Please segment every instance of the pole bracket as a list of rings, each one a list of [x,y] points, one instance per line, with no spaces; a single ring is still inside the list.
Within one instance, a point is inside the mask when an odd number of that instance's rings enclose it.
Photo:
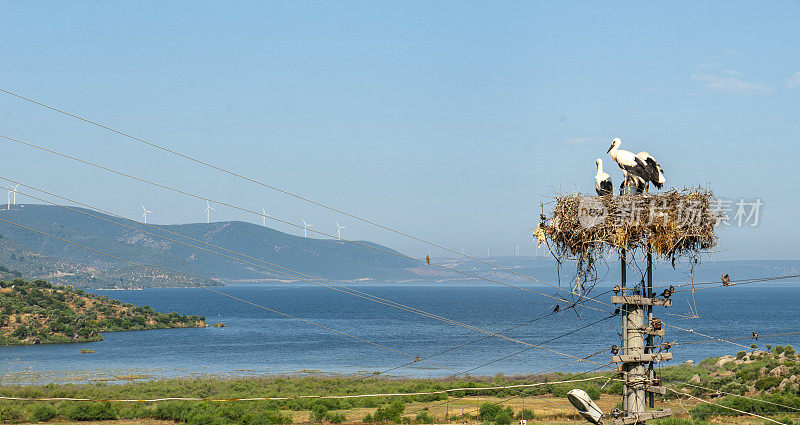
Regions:
[[[653,362],[658,363],[662,361],[670,360],[673,358],[673,354],[669,352],[664,352],[660,353],[648,353],[624,355],[611,356],[611,362],[616,363],[646,363]]]
[[[663,298],[650,298],[639,295],[621,295],[619,296],[611,296],[611,303],[616,304],[624,304],[646,306],[650,305],[655,306],[659,306],[670,307],[672,304],[672,300]]]
[[[634,425],[642,423],[648,420],[650,420],[670,416],[674,413],[669,409],[650,411],[632,415],[627,416],[613,420],[612,425]]]

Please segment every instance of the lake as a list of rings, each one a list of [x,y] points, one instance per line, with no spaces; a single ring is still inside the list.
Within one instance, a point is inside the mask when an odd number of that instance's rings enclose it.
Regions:
[[[566,363],[572,359],[536,348],[478,368],[474,368],[529,347],[503,339],[489,338],[430,359],[442,368],[418,361],[410,365],[407,357],[201,289],[170,288],[97,293],[139,305],[149,305],[158,311],[205,315],[208,323],[225,322],[226,328],[180,329],[104,333],[104,342],[16,347],[0,347],[1,376],[4,383],[81,382],[100,379],[121,380],[145,376],[154,378],[175,376],[279,374],[316,371],[346,374],[382,371],[404,365],[390,374],[419,377],[439,377],[469,370],[471,375],[534,373],[557,366],[560,371],[583,371],[595,368],[594,364]],[[484,334],[309,284],[230,285],[218,290],[421,358],[481,338]],[[699,318],[689,319],[678,315],[689,315],[691,293],[677,293],[672,308],[656,308],[655,315],[670,324],[721,338],[747,337],[754,331],[762,335],[800,331],[800,286],[774,283],[702,290],[694,294]],[[361,283],[349,287],[488,330],[499,331],[549,313],[556,303],[551,299],[505,286],[473,283]],[[582,307],[550,316],[508,332],[508,336],[537,345],[609,315]],[[620,317],[615,317],[543,345],[551,350],[583,357],[620,342]],[[719,342],[675,346],[672,364],[724,354],[733,354],[744,348]],[[664,341],[690,342],[707,339],[668,327]],[[800,335],[758,340],[757,345],[800,345]],[[529,289],[557,295],[553,288],[531,285]],[[607,352],[591,358],[598,363],[609,363]],[[78,354],[82,348],[94,350],[94,354]],[[754,341],[744,340],[738,342],[749,347]],[[600,294],[609,288],[595,289]],[[608,302],[609,293],[601,297]]]

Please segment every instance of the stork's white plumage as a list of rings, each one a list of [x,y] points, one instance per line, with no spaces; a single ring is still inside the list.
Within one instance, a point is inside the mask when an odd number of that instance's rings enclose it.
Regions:
[[[640,193],[642,188],[647,189],[646,183],[649,179],[649,174],[647,166],[647,162],[631,152],[618,148],[621,144],[621,138],[613,138],[611,147],[607,151],[611,157],[619,166],[623,173],[624,177],[623,187],[628,190],[632,182],[636,191]]]
[[[596,193],[600,196],[608,195],[612,194],[613,190],[613,186],[612,181],[610,175],[603,171],[603,167],[602,160],[598,158],[596,161],[597,168],[597,172],[595,176],[595,185]]]

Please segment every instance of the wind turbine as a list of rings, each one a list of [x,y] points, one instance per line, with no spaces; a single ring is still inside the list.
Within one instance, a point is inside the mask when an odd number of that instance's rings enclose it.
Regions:
[[[520,244],[518,243],[516,244],[515,255],[517,257],[519,257],[520,249]]]
[[[341,229],[347,228],[345,227],[347,226],[342,226],[337,222],[336,221],[337,229],[337,235],[338,239],[341,239]]]
[[[17,184],[14,186],[13,193],[13,205],[16,205],[16,197],[17,189],[19,186],[19,184]]]
[[[147,214],[153,213],[153,211],[148,211],[142,203],[143,214],[142,215],[143,223],[146,224],[147,224]]]
[[[11,203],[11,199],[12,189],[8,188],[10,187],[4,187],[6,188],[8,192],[7,197],[7,210],[10,210]]]
[[[268,216],[268,215],[265,210],[264,206],[262,206],[262,212],[261,216],[262,220],[262,226],[266,227],[266,220]]]
[[[304,225],[304,238],[307,238],[307,231],[308,227],[313,227],[313,225],[311,224],[306,223],[303,219],[302,221]]]
[[[207,206],[205,210],[203,211],[205,212],[207,217],[206,220],[207,223],[210,223],[210,211],[212,211],[215,209],[211,207],[208,200],[206,202]]]

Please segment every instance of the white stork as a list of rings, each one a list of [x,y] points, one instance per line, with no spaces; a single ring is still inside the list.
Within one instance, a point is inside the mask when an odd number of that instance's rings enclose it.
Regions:
[[[602,160],[598,158],[596,161],[597,168],[597,172],[595,176],[595,186],[596,192],[598,196],[610,195],[613,191],[613,186],[612,181],[610,175],[603,171],[603,167]]]
[[[652,182],[656,188],[661,189],[663,185],[666,181],[663,170],[659,163],[655,159],[652,155],[645,151],[641,151],[635,156],[642,161],[646,175],[644,179],[645,187],[645,193],[648,193],[649,182]]]
[[[625,179],[622,186],[629,191],[631,182],[634,184],[636,193],[641,193],[642,188],[646,192],[648,188],[647,184],[650,180],[659,188],[664,184],[663,171],[653,157],[646,152],[642,152],[638,155],[634,155],[632,152],[620,149],[621,139],[615,138],[607,152],[611,157],[619,166],[623,173]]]

